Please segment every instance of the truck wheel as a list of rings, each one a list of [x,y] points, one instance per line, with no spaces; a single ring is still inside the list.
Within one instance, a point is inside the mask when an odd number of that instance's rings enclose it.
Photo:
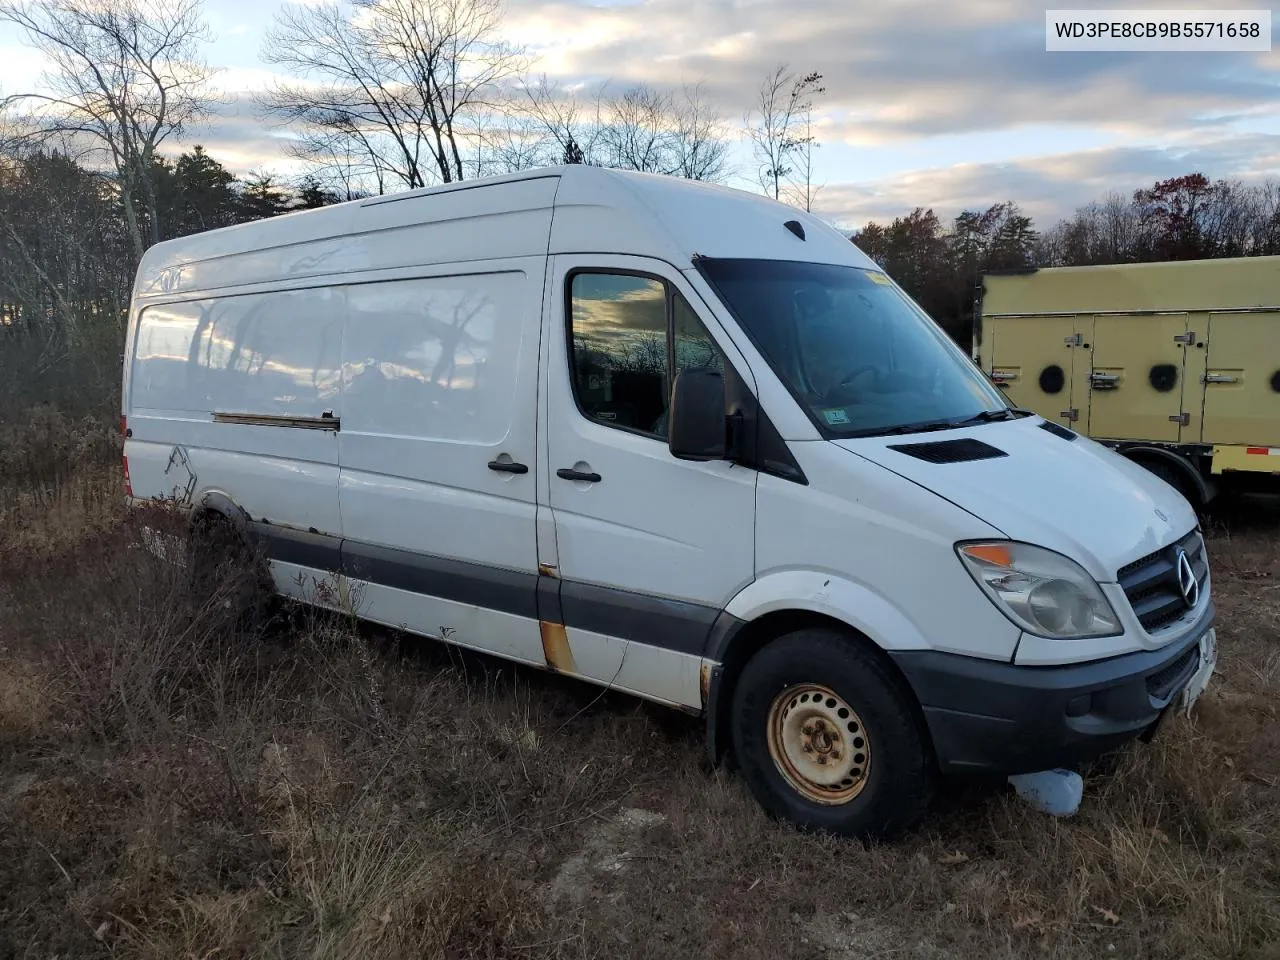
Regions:
[[[922,816],[932,796],[937,770],[909,698],[911,694],[881,660],[839,631],[819,628],[796,631],[769,644],[747,663],[733,692],[732,734],[738,764],[755,797],[768,813],[801,826],[866,839],[889,837],[913,825]]]
[[[1163,459],[1146,458],[1135,461],[1141,466],[1170,485],[1189,502],[1194,509],[1198,511],[1204,506],[1198,490],[1182,469]]]

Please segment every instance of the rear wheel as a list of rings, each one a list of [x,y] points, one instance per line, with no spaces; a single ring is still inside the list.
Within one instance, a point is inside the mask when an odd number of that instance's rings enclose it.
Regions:
[[[190,572],[194,588],[204,593],[218,595],[248,621],[258,621],[268,616],[271,609],[274,591],[269,570],[265,562],[227,518],[213,511],[206,511],[194,519],[190,533]]]
[[[746,665],[733,693],[733,740],[738,763],[757,800],[770,814],[808,828],[865,838],[888,837],[914,824],[923,814],[932,795],[936,774],[931,754],[905,687],[887,664],[852,638],[833,629],[808,629],[786,635],[765,647]]]

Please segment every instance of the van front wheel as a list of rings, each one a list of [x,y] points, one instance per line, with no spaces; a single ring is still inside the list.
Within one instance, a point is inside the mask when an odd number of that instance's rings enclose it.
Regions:
[[[806,827],[867,839],[890,836],[912,825],[923,815],[932,793],[936,770],[902,683],[876,655],[862,648],[857,641],[834,630],[808,629],[788,634],[769,644],[748,662],[736,686],[733,701],[733,741],[739,766],[755,797],[770,814]]]

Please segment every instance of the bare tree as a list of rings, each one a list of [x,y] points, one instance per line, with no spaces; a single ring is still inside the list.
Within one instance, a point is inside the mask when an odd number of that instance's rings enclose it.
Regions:
[[[509,173],[558,163],[563,152],[540,119],[514,105],[493,120],[477,137],[475,164],[477,175]]]
[[[371,153],[367,141],[360,136],[358,130],[355,134],[311,128],[305,128],[296,134],[286,150],[295,157],[308,161],[317,180],[331,189],[339,197],[349,201],[373,191],[379,195],[385,193],[387,172],[375,153]]]
[[[1257,205],[1251,240],[1251,250],[1254,255],[1272,255],[1280,253],[1280,183],[1270,178],[1257,186]]]
[[[601,164],[601,133],[604,128],[604,106],[602,94],[598,91],[590,101],[584,101],[576,91],[564,91],[543,75],[536,82],[525,86],[524,93],[527,102],[524,107],[543,129],[554,144],[557,162],[572,158],[572,162],[594,165]]]
[[[813,207],[813,203],[822,186],[814,183],[813,151],[820,146],[813,132],[813,114],[812,105],[808,104],[804,110],[802,126],[794,142],[794,167],[788,178],[789,183],[786,192],[796,205],[811,213]],[[823,88],[818,88],[817,93],[823,92]]]
[[[607,120],[600,133],[605,166],[642,172],[669,173],[671,160],[670,141],[673,132],[669,124],[673,112],[669,97],[646,85],[638,84],[628,88],[606,103]]]
[[[811,199],[811,150],[814,143],[811,128],[807,121],[811,114],[814,97],[825,93],[821,74],[812,72],[799,77],[785,65],[780,65],[766,77],[758,91],[756,106],[745,116],[745,125],[753,146],[753,152],[758,165],[758,176],[762,189],[776,199],[782,199],[783,189],[795,172],[795,156],[803,153],[804,167],[805,198]]]
[[[716,182],[726,179],[731,172],[728,159],[728,143],[723,116],[711,108],[703,98],[701,84],[685,85],[682,99],[675,102],[674,109],[675,134],[673,140],[674,174],[689,179]]]
[[[263,58],[297,75],[301,82],[277,85],[261,101],[268,114],[303,129],[300,153],[326,162],[345,153],[359,155],[381,189],[396,179],[408,188],[463,179],[484,127],[501,111],[501,85],[523,68],[523,52],[499,39],[501,0],[354,0],[350,2],[284,8],[267,39]]]
[[[527,91],[532,116],[543,126],[558,155],[555,162],[579,162],[621,169],[664,174],[699,180],[720,181],[729,174],[728,145],[723,118],[704,101],[701,85],[687,85],[677,95],[643,84],[635,84],[615,95],[608,95],[604,87],[598,89],[591,103],[585,105],[576,94],[567,94],[543,80]]]
[[[77,388],[89,395],[119,374],[117,348],[133,272],[132,245],[125,229],[117,194],[108,175],[80,167],[71,157],[19,142],[6,144],[0,160],[0,397],[29,392],[48,398],[50,385],[44,378],[56,366],[71,374],[58,384],[70,392]]]
[[[201,44],[209,39],[199,0],[112,0],[106,4],[89,0],[0,0],[0,21],[16,24],[50,64],[37,90],[8,97],[0,106],[24,110],[29,139],[60,142],[70,140],[106,157],[114,171],[135,256],[162,237],[161,213],[152,174],[162,143],[180,136],[186,127],[205,113],[211,102],[206,84],[211,72],[200,57]]]

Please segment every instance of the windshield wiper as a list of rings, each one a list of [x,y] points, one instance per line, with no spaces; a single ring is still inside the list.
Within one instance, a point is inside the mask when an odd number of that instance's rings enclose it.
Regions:
[[[992,410],[984,410],[971,417],[960,420],[950,421],[954,426],[965,426],[974,424],[1010,420],[1032,415],[1032,411],[1021,408],[1009,407]]]
[[[947,430],[957,429],[982,423],[1017,419],[1031,415],[1033,411],[1011,407],[983,411],[971,417],[960,419],[943,419],[917,422],[888,427],[852,432],[845,435],[849,439],[877,436],[893,436]]]
[[[892,436],[927,432],[954,429],[958,426],[957,422],[952,420],[932,420],[853,432],[845,435],[850,438],[854,438],[878,436]]]

